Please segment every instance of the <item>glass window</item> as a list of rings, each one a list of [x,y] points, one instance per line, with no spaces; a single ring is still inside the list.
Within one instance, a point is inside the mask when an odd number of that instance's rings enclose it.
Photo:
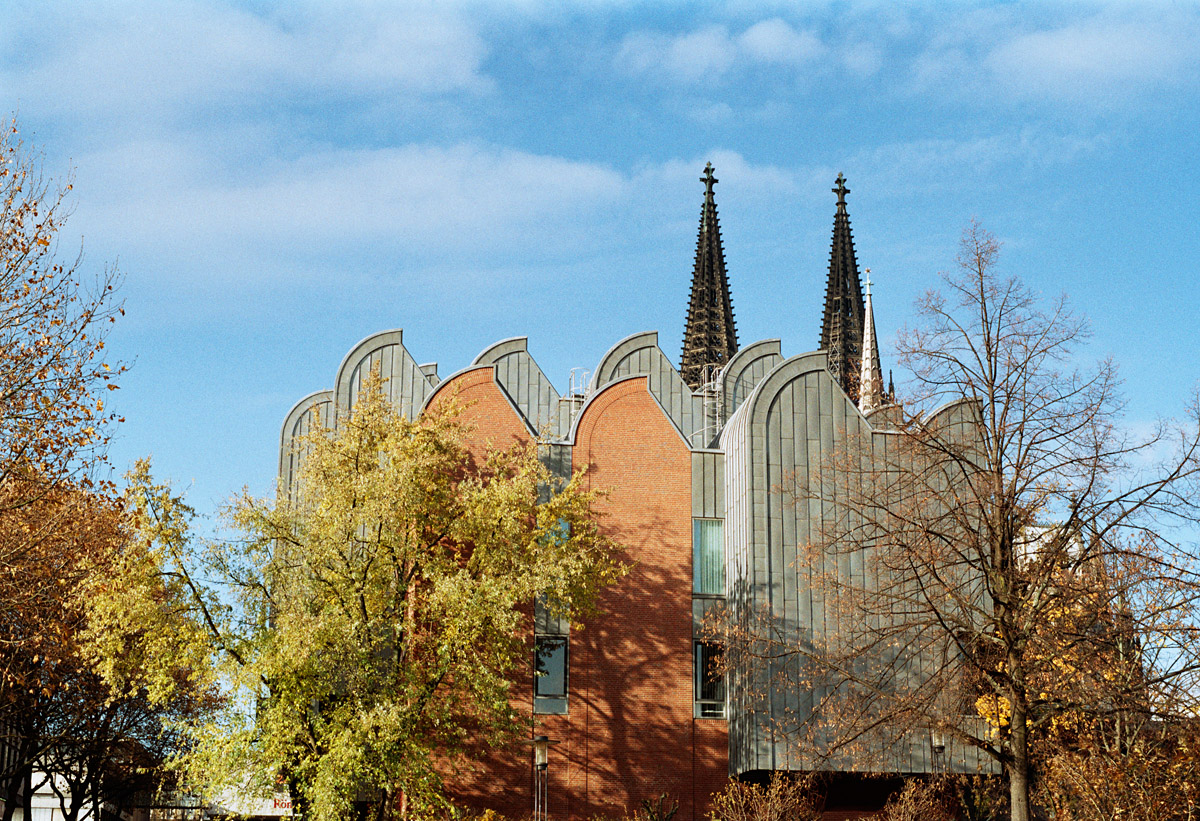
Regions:
[[[725,718],[725,678],[721,668],[722,660],[721,646],[714,643],[696,641],[694,645],[694,696],[696,704],[696,716],[708,718]]]
[[[694,593],[702,595],[725,595],[725,567],[723,519],[702,519],[698,518],[693,520],[694,525],[693,534]]]
[[[534,662],[535,666],[534,695],[534,713],[562,714],[567,712],[568,658],[568,636],[537,636],[535,640]]]

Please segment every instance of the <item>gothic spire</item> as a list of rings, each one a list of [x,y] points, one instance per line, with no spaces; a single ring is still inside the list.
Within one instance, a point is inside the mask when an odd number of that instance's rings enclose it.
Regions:
[[[859,407],[862,412],[866,413],[885,404],[886,395],[883,389],[881,367],[874,321],[871,291],[870,269],[865,269],[867,273],[865,303],[864,326],[862,345],[861,369],[859,377],[860,396]]]
[[[826,295],[819,349],[827,351],[829,370],[852,400],[858,400],[858,384],[863,353],[864,303],[845,198],[848,193],[843,175],[839,173],[836,186],[832,191],[838,195],[837,208],[835,215]]]
[[[737,351],[737,337],[713,191],[717,180],[713,175],[712,163],[707,163],[702,181],[706,185],[705,199],[701,214],[693,276],[681,361],[682,378],[694,391],[703,385],[706,365],[724,366]]]

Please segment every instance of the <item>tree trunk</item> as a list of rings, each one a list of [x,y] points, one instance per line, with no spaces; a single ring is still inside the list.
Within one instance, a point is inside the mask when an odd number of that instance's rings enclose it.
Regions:
[[[22,784],[26,778],[23,770],[12,773],[5,787],[3,810],[0,814],[0,821],[12,821],[17,809]]]
[[[1008,764],[1010,795],[1010,821],[1030,821],[1029,779],[1030,766],[1026,707],[1023,700],[1014,693],[1011,699],[1011,759]]]
[[[37,727],[28,719],[18,726],[15,721],[9,720],[8,725],[11,760],[22,763],[16,764],[11,777],[5,785],[4,804],[2,816],[3,821],[11,821],[19,809],[24,811],[24,818],[29,819],[31,814],[28,806],[31,800],[34,761],[41,737]]]
[[[296,819],[306,819],[308,816],[308,803],[305,798],[298,779],[291,775],[291,770],[290,768],[285,771],[285,780],[292,806],[292,816]]]
[[[23,817],[26,821],[32,820],[32,799],[35,788],[33,784],[33,765],[31,762],[27,767],[24,776],[25,781],[22,805]]]
[[[24,809],[23,804],[28,803],[28,795],[30,791],[32,771],[32,765],[27,763],[14,772],[6,787],[3,811],[0,817],[4,821],[12,821],[18,809]],[[24,817],[28,819],[30,814],[26,813]]]

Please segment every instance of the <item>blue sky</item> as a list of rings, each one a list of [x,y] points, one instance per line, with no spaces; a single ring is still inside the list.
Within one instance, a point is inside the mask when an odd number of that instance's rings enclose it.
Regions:
[[[125,318],[110,338],[114,355],[132,363],[114,407],[126,417],[111,452],[118,469],[145,454],[208,513],[243,485],[260,494],[272,492],[280,422],[297,398],[328,386],[345,351],[369,333],[400,326],[413,356],[452,374],[493,341],[519,334],[561,391],[572,367],[592,368],[610,345],[630,333],[657,329],[667,355],[678,357],[703,188],[698,178],[707,160],[717,167],[717,198],[741,342],[780,336],[786,356],[816,347],[838,172],[845,174],[860,266],[871,267],[885,369],[897,329],[912,320],[912,301],[951,266],[962,227],[976,217],[1005,243],[1000,264],[1049,297],[1065,291],[1093,323],[1089,358],[1113,355],[1125,375],[1131,425],[1179,412],[1199,380],[1195,319],[1200,287],[1200,5],[1193,3],[754,3],[460,3],[10,2],[0,32],[0,110],[17,113],[25,140],[40,149],[51,174],[75,173],[74,214],[64,233],[68,255],[81,237],[89,269],[115,262],[124,273]]]

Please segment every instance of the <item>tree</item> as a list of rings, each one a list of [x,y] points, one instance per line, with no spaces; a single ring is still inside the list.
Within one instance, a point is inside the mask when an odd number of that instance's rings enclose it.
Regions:
[[[91,489],[113,415],[105,411],[103,394],[116,387],[112,379],[124,369],[100,361],[107,329],[121,308],[112,302],[117,276],[111,269],[91,280],[83,275],[78,257],[71,265],[57,261],[57,236],[66,217],[64,199],[71,185],[56,189],[42,177],[38,161],[25,152],[14,121],[0,136],[0,531],[0,727],[12,718],[3,707],[15,684],[7,674],[18,654],[41,655],[36,648],[53,642],[53,635],[40,628],[37,615],[59,581],[46,573],[63,561],[52,551],[59,546],[47,536],[56,525],[55,515],[67,515],[61,494],[34,516],[27,510],[62,487],[66,496]]]
[[[54,740],[56,719],[61,715],[63,700],[72,698],[71,690],[78,667],[78,636],[84,618],[75,601],[76,590],[96,556],[109,550],[120,524],[116,509],[94,494],[61,484],[0,514],[0,544],[23,544],[28,552],[21,566],[8,566],[10,584],[22,587],[22,594],[6,601],[4,617],[0,622],[0,742],[8,746],[7,765],[0,773],[4,786],[5,820],[19,807],[18,796],[29,793],[29,783],[39,762]]]
[[[1134,740],[1123,748],[1113,749],[1099,740],[1086,745],[1076,743],[1049,750],[1042,764],[1037,793],[1041,804],[1056,821],[1087,819],[1106,821],[1135,818],[1151,821],[1194,821],[1200,813],[1200,729],[1194,721],[1146,721],[1139,727]]]
[[[38,160],[25,151],[14,120],[0,138],[0,377],[0,482],[8,491],[3,510],[21,505],[47,487],[72,478],[90,487],[91,473],[107,442],[106,426],[116,418],[105,410],[104,394],[116,388],[113,380],[124,368],[107,364],[102,358],[108,329],[123,309],[113,301],[119,275],[111,268],[93,277],[85,276],[79,255],[70,264],[59,261],[58,237],[67,217],[65,197],[73,186],[55,187],[43,177]],[[11,552],[0,553],[0,561],[12,560]]]
[[[541,594],[552,611],[578,616],[593,611],[597,590],[620,576],[617,547],[598,531],[592,506],[596,495],[582,490],[579,478],[558,483],[539,461],[534,445],[474,457],[466,444],[468,434],[451,410],[429,410],[417,421],[404,420],[388,405],[375,374],[336,430],[317,429],[302,443],[305,455],[297,484],[269,502],[243,496],[233,504],[232,519],[246,535],[246,542],[213,552],[208,567],[223,578],[237,607],[224,613],[205,605],[241,706],[195,729],[199,746],[188,760],[190,774],[243,789],[250,774],[287,784],[298,811],[322,818],[346,818],[357,804],[377,818],[394,818],[400,802],[427,806],[439,802],[439,776],[469,747],[476,750],[512,737],[522,717],[510,698],[513,673],[527,668],[533,602]]]
[[[101,777],[111,782],[115,756],[130,758],[135,735],[117,729],[121,721],[138,715],[137,727],[160,727],[174,697],[195,697],[194,681],[166,659],[138,674],[132,659],[123,662],[124,682],[106,676],[96,636],[103,604],[126,557],[138,550],[137,529],[108,475],[105,450],[116,417],[104,404],[124,366],[104,362],[105,337],[123,308],[114,300],[119,277],[113,268],[88,276],[80,257],[61,259],[59,241],[68,213],[69,182],[58,186],[43,176],[40,158],[21,143],[14,120],[0,136],[0,746],[0,789],[5,820],[20,809],[18,796],[30,797],[32,773],[58,769],[67,776],[67,761],[87,762],[74,769],[95,785]],[[105,636],[109,646],[140,644],[137,626]],[[136,737],[145,745],[160,746],[161,733],[148,731]],[[159,608],[171,602],[161,586],[155,589]],[[96,800],[96,790],[89,786],[74,800]]]
[[[73,820],[89,809],[94,813],[102,800],[118,804],[131,784],[154,788],[160,767],[182,740],[169,726],[208,707],[209,694],[203,674],[179,641],[151,665],[140,650],[151,622],[123,625],[105,619],[106,611],[127,607],[129,557],[144,553],[148,543],[122,504],[96,492],[60,482],[33,499],[0,515],[0,541],[26,541],[41,560],[20,570],[27,594],[0,628],[7,641],[0,690],[0,740],[7,748],[0,776],[4,799],[3,818],[7,821],[28,799],[38,779],[44,779],[59,796],[64,817]],[[167,587],[158,580],[146,594],[161,623],[186,617]],[[104,647],[120,656],[120,675],[105,676]],[[158,679],[170,675],[169,685]]]
[[[775,773],[766,784],[762,785],[731,779],[725,789],[713,796],[712,821],[816,821],[824,816],[823,786],[816,777],[809,775],[792,778],[780,773]]]
[[[1133,721],[1178,720],[1198,692],[1200,567],[1186,537],[1200,518],[1200,408],[1192,404],[1185,424],[1162,423],[1143,439],[1121,425],[1117,372],[1108,360],[1087,371],[1075,363],[1088,329],[1062,298],[1045,307],[1018,279],[999,276],[995,238],[974,224],[965,230],[956,272],[943,275],[944,292],[930,292],[917,303],[923,325],[901,335],[898,353],[915,377],[910,400],[871,419],[876,428],[891,428],[885,442],[852,440],[810,482],[802,477],[783,491],[827,511],[819,535],[807,546],[814,567],[833,568],[813,579],[841,626],[815,644],[780,643],[782,632],[766,618],[725,628],[729,662],[781,676],[776,685],[808,687],[826,698],[811,724],[790,730],[798,747],[832,757],[940,735],[945,765],[969,768],[971,750],[1001,764],[1008,786],[1012,821],[1028,821],[1035,741],[1067,718],[1119,733],[1113,749],[1127,749]],[[847,576],[838,557],[861,558],[862,575]]]

